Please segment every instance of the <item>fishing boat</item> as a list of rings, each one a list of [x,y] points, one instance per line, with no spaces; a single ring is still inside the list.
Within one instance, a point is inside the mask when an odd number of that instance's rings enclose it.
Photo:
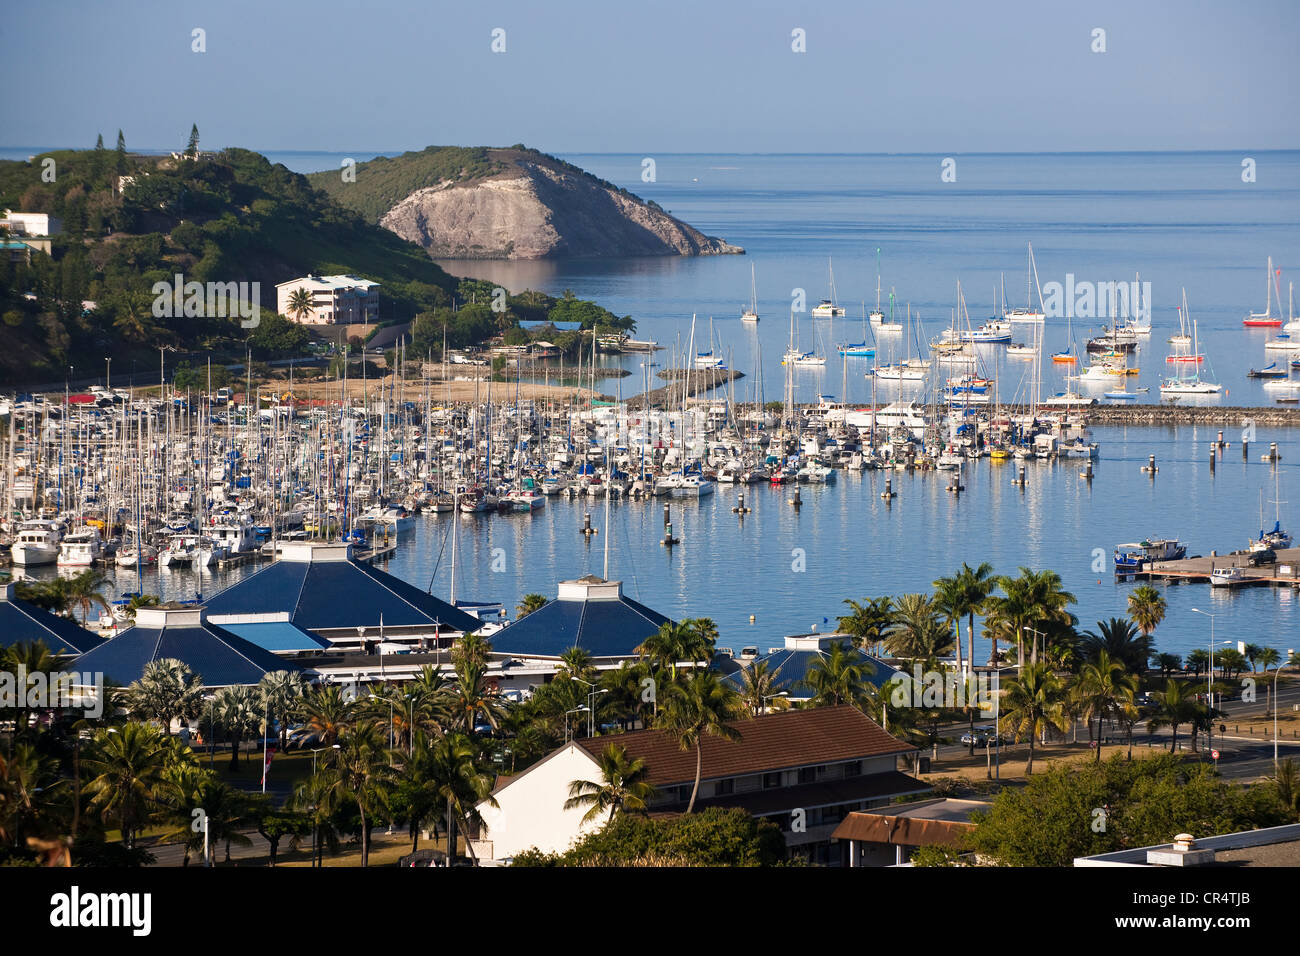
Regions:
[[[1244,568],[1235,566],[1211,569],[1210,582],[1211,587],[1230,588],[1238,586],[1246,582],[1248,578]]]
[[[756,284],[754,268],[754,264],[751,262],[751,298],[749,306],[741,312],[741,322],[753,324],[759,322],[759,316],[756,309]]]
[[[1138,542],[1117,545],[1114,552],[1114,564],[1117,573],[1134,572],[1142,570],[1143,566],[1155,562],[1180,560],[1186,556],[1186,547],[1176,539],[1149,539]]]
[[[1275,284],[1280,276],[1280,270],[1274,271],[1271,255],[1268,259],[1266,282],[1266,309],[1264,313],[1249,313],[1242,321],[1243,327],[1254,328],[1280,328],[1283,324],[1280,314],[1280,289],[1278,290],[1279,314],[1276,318],[1272,315],[1271,308]]]
[[[847,311],[835,304],[835,287],[831,262],[828,257],[828,267],[830,287],[830,298],[821,300],[820,304],[812,309],[811,313],[813,318],[832,318],[844,316]]]

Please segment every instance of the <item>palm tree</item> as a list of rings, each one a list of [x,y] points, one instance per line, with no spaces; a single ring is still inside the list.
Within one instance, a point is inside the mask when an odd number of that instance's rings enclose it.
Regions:
[[[972,569],[967,563],[963,562],[961,569],[957,572],[957,579],[962,588],[963,596],[962,602],[966,609],[967,623],[968,654],[967,659],[972,668],[974,665],[974,617],[976,613],[982,613],[988,599],[997,586],[997,581],[992,564],[984,562]]]
[[[1111,659],[1121,662],[1127,670],[1135,674],[1142,674],[1150,657],[1152,646],[1150,635],[1142,634],[1132,622],[1125,618],[1112,618],[1107,622],[1097,621],[1097,631],[1085,631],[1081,636],[1081,648],[1086,658],[1095,661],[1101,651],[1105,651]]]
[[[951,628],[945,627],[931,599],[926,594],[907,594],[897,600],[893,621],[887,632],[886,645],[893,656],[917,659],[942,656],[952,649],[954,640]]]
[[[521,620],[528,615],[544,606],[548,603],[548,599],[542,594],[531,593],[524,596],[521,601],[517,606],[517,616],[516,621]]]
[[[1112,659],[1104,649],[1098,651],[1096,659],[1086,664],[1080,673],[1078,684],[1083,715],[1088,722],[1090,740],[1092,737],[1092,717],[1097,718],[1096,761],[1100,762],[1103,717],[1114,714],[1123,703],[1132,701],[1137,689],[1137,678],[1126,671],[1122,662]]]
[[[866,678],[875,672],[874,666],[851,647],[847,642],[835,641],[813,661],[808,668],[801,682],[813,691],[809,702],[811,706],[833,706],[848,704],[862,709],[864,701],[873,695],[874,688]]]
[[[1272,777],[1279,801],[1287,812],[1293,816],[1300,814],[1300,768],[1293,758],[1288,757],[1278,764]]]
[[[160,658],[147,663],[140,678],[129,685],[123,692],[123,699],[129,713],[134,716],[157,721],[164,733],[169,734],[174,720],[187,721],[200,715],[204,706],[203,679],[180,660],[169,658]]]
[[[931,603],[935,611],[942,619],[947,629],[955,634],[954,640],[956,651],[956,664],[958,672],[965,672],[962,661],[960,634],[960,622],[966,611],[966,607],[963,588],[956,576],[939,578],[933,582],[935,593]]]
[[[104,611],[111,611],[110,605],[98,591],[107,583],[107,577],[101,572],[94,569],[88,569],[74,575],[67,580],[67,592],[69,604],[81,608],[83,626],[87,625],[91,605],[97,606]]]
[[[1182,660],[1180,655],[1166,652],[1162,652],[1154,655],[1153,660],[1160,668],[1162,677],[1170,677],[1173,673],[1181,668]]]
[[[698,793],[702,772],[702,739],[707,734],[733,741],[741,739],[741,732],[727,722],[741,718],[744,708],[738,694],[720,681],[714,672],[706,670],[694,673],[688,678],[669,687],[664,707],[660,710],[656,723],[674,739],[682,750],[694,749],[696,754],[696,771],[692,790],[686,813],[691,813]]]
[[[314,687],[301,698],[297,713],[304,723],[299,735],[314,738],[320,746],[330,747],[338,741],[340,735],[355,719],[354,703],[344,698],[340,687],[336,685]]]
[[[1149,585],[1143,585],[1134,589],[1128,596],[1128,613],[1143,635],[1150,636],[1165,617],[1166,609],[1166,601],[1157,589]]]
[[[470,737],[460,733],[451,733],[435,742],[432,749],[433,763],[431,774],[434,789],[446,807],[449,858],[455,858],[457,829],[467,834],[465,843],[471,858],[477,859],[468,835],[471,830],[486,831],[487,827],[478,809],[480,802],[493,807],[499,806],[492,794],[493,776],[482,769],[478,750]]]
[[[232,770],[237,769],[240,745],[245,738],[253,735],[263,726],[264,712],[259,694],[252,686],[236,685],[223,688],[217,691],[213,705],[216,721],[231,737],[231,757],[230,766]]]
[[[838,629],[852,637],[854,646],[865,649],[870,653],[877,654],[893,615],[893,598],[886,596],[869,599],[863,604],[847,599],[843,602],[850,606],[852,613],[838,618]]]
[[[259,684],[258,691],[264,709],[269,711],[270,718],[277,722],[280,751],[286,749],[289,722],[294,715],[309,687],[309,683],[303,672],[297,671],[278,670],[265,673]]]
[[[691,622],[687,620],[679,622],[668,621],[661,625],[658,631],[647,637],[643,641],[635,650],[642,659],[651,662],[657,669],[666,673],[669,682],[675,681],[677,676],[677,664],[689,657],[690,653],[688,649],[695,639]]]
[[[487,678],[487,666],[475,656],[464,656],[457,661],[455,667],[456,676],[451,693],[452,724],[471,736],[480,721],[485,722],[495,729],[499,727],[504,714],[504,710],[499,693],[492,689]]]
[[[642,758],[629,759],[625,747],[610,742],[598,758],[600,781],[577,780],[570,782],[569,797],[564,804],[565,810],[589,807],[582,818],[582,823],[592,822],[608,811],[608,821],[612,821],[616,813],[632,810],[644,812],[658,792],[646,779],[648,771]]]
[[[297,321],[301,322],[312,315],[314,307],[313,296],[310,290],[304,287],[291,291],[287,306],[287,315],[294,317]]]
[[[1250,663],[1252,674],[1256,673],[1257,660],[1262,649],[1262,646],[1252,643],[1246,643],[1242,652],[1244,656]]]
[[[1280,664],[1281,659],[1281,654],[1277,649],[1270,647],[1261,647],[1257,653],[1256,659],[1266,673],[1270,667]]]
[[[743,703],[749,708],[752,717],[759,717],[768,710],[784,710],[790,707],[788,696],[782,691],[778,691],[778,675],[772,672],[768,661],[753,661],[741,668],[741,687],[739,692]]]
[[[1006,596],[988,598],[988,610],[1004,632],[1014,635],[1018,647],[1017,655],[1018,665],[1024,665],[1024,644],[1028,633],[1033,630],[1043,631],[1053,623],[1072,626],[1074,620],[1067,607],[1077,602],[1073,594],[1064,590],[1059,575],[1049,570],[1038,572],[1022,566],[1018,577],[1001,576],[996,580]],[[1038,639],[1035,635],[1031,659],[1037,661]]]
[[[1152,697],[1157,701],[1157,709],[1148,722],[1148,731],[1153,732],[1165,726],[1171,727],[1171,737],[1170,752],[1175,752],[1177,743],[1177,729],[1182,724],[1190,724],[1195,720],[1198,704],[1194,697],[1185,691],[1185,684],[1172,680],[1167,680],[1164,691],[1153,692]]]
[[[167,751],[164,735],[151,725],[129,722],[118,727],[105,729],[96,734],[92,748],[83,762],[91,777],[84,790],[91,795],[91,804],[106,816],[116,818],[125,846],[134,847],[136,835],[149,818],[166,764]]]
[[[58,671],[61,665],[59,657],[53,654],[43,642],[38,640],[33,642],[17,642],[7,648],[0,648],[0,671],[15,675],[21,671],[29,675],[41,673],[47,674]],[[11,708],[14,724],[11,739],[27,735],[30,731],[31,720],[28,694],[20,693],[15,694]]]
[[[427,820],[435,821],[443,801],[436,790],[437,779],[435,773],[436,765],[431,740],[422,730],[416,729],[408,753],[400,756],[401,763],[396,768],[397,774],[391,795],[391,806],[407,821],[408,831],[411,837],[411,852],[418,850],[419,836]]]
[[[592,668],[592,654],[583,648],[575,646],[564,651],[560,658],[561,664],[558,669],[557,676],[562,672],[572,677],[590,679]]]
[[[1194,676],[1198,677],[1201,672],[1207,669],[1209,661],[1209,656],[1207,650],[1203,648],[1198,648],[1189,652],[1186,656],[1185,662],[1187,669],[1191,670]]]
[[[19,845],[25,836],[41,835],[41,831],[49,829],[55,822],[43,819],[52,808],[50,792],[66,783],[60,777],[58,758],[41,752],[36,745],[24,742],[15,745],[9,759],[0,759],[0,837],[12,840],[14,845]],[[62,832],[62,825],[57,823],[58,830]]]
[[[1026,775],[1032,774],[1035,738],[1051,727],[1063,731],[1065,724],[1063,705],[1065,691],[1059,679],[1044,663],[1031,663],[1024,666],[1017,675],[1006,683],[1002,707],[1015,730],[1017,742],[1027,734],[1029,747]]]
[[[452,648],[451,657],[454,665],[464,661],[480,665],[485,669],[492,651],[492,643],[486,638],[476,633],[470,633],[464,635],[455,642]]]
[[[368,867],[369,832],[377,810],[384,805],[387,789],[394,775],[384,738],[372,724],[359,724],[340,738],[340,750],[335,753],[334,758],[317,772],[323,779],[322,795],[326,804],[354,803],[360,816],[361,866]]]

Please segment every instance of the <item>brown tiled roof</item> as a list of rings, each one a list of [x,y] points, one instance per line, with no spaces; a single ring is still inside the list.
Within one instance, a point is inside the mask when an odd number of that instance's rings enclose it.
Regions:
[[[795,808],[810,809],[858,802],[866,800],[928,792],[933,788],[930,784],[897,771],[859,777],[707,798],[697,799],[696,810],[712,807],[739,807],[756,816],[788,812]]]
[[[954,845],[959,844],[963,837],[975,828],[973,823],[948,820],[928,819],[891,815],[878,812],[855,812],[848,815],[837,827],[832,834],[832,838],[907,846]]]
[[[742,736],[735,742],[705,734],[702,739],[702,780],[707,780],[912,752],[918,749],[891,736],[856,708],[847,705],[788,711],[730,723]],[[630,757],[645,760],[649,782],[658,787],[693,782],[695,774],[695,750],[682,750],[672,737],[660,730],[644,730],[620,735],[581,739],[576,742],[596,758],[610,742],[624,747]]]

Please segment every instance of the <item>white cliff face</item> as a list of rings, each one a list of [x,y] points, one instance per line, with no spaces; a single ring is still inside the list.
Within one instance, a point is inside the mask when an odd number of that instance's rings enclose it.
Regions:
[[[425,248],[433,258],[529,259],[566,256],[584,257],[743,254],[743,249],[703,234],[666,213],[610,188],[588,176],[524,159],[499,175],[463,184],[444,182],[411,193],[381,218],[380,225]]]

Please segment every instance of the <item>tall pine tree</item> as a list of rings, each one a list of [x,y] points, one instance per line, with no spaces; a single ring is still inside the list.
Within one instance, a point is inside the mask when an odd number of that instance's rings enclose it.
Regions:
[[[97,137],[97,141],[94,150],[92,164],[92,184],[98,186],[103,180],[106,170],[106,153],[103,141],[102,132]]]
[[[186,152],[191,158],[197,158],[198,154],[199,136],[196,124],[192,124],[192,127]]]
[[[127,159],[125,141],[122,130],[119,129],[117,134],[116,157],[116,163],[115,167],[117,176],[122,176],[126,174],[127,168]]]

